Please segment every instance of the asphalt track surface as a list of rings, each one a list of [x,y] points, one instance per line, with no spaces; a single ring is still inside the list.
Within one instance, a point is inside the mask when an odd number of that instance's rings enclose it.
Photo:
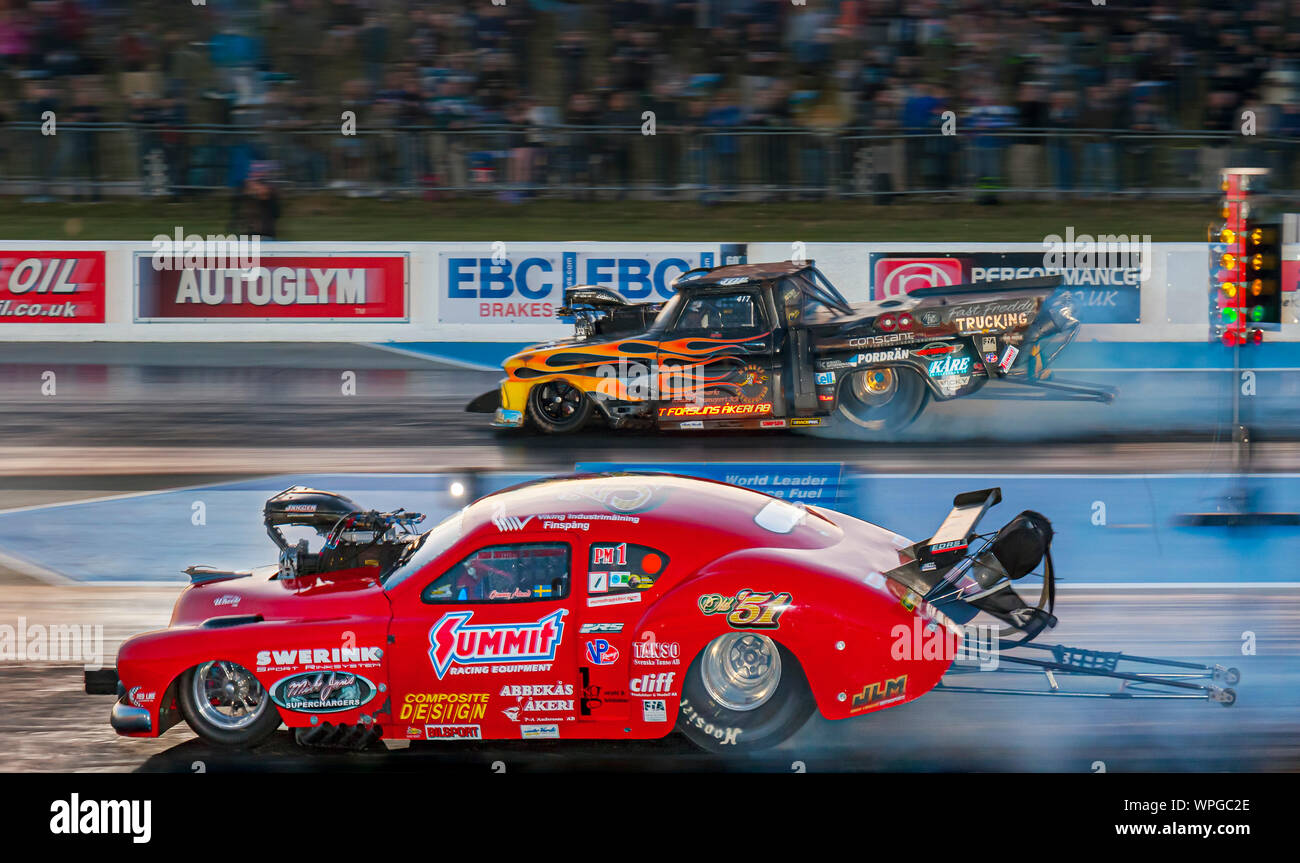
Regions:
[[[806,460],[848,462],[890,472],[1220,472],[1234,464],[1226,381],[1191,413],[1184,411],[1191,380],[1130,381],[1128,405],[1034,404],[982,398],[931,406],[905,445],[826,440],[796,434],[683,436],[647,433],[615,436],[595,431],[565,439],[491,432],[484,416],[463,413],[464,402],[494,386],[498,374],[457,369],[362,346],[0,345],[0,510],[288,471],[413,471],[473,467],[536,471],[570,469],[575,461]],[[337,753],[300,750],[283,731],[270,744],[246,754],[206,746],[181,724],[156,741],[119,739],[106,724],[112,698],[82,695],[79,663],[1,662],[0,682],[13,696],[0,716],[0,769],[175,772],[272,770],[533,772],[749,770],[868,771],[1300,771],[1300,589],[1063,590],[1053,641],[1225,664],[1242,669],[1236,706],[1198,702],[1025,698],[937,693],[866,718],[831,723],[816,716],[789,741],[763,755],[724,761],[695,752],[678,736],[643,744],[554,741],[412,746],[407,750]],[[165,624],[177,587],[49,585],[0,555],[0,622],[103,624],[106,662],[124,637]],[[1252,471],[1294,471],[1300,468],[1289,397],[1266,409]],[[357,396],[341,395],[342,372],[356,372]],[[57,395],[41,395],[41,375],[55,370]],[[1244,551],[1225,536],[1223,555]],[[1176,432],[1161,432],[1164,414]]]

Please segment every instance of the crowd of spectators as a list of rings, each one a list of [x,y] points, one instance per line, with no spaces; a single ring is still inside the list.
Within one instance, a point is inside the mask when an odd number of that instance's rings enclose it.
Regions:
[[[94,197],[118,180],[155,195],[222,186],[245,190],[251,170],[305,187],[335,187],[353,194],[438,194],[486,183],[515,198],[541,187],[624,192],[629,188],[720,190],[748,184],[781,193],[865,183],[875,191],[990,187],[1115,190],[1208,171],[1246,134],[1273,140],[1300,137],[1300,0],[1093,3],[1085,0],[508,0],[225,0],[198,5],[157,0],[0,0],[0,175],[41,178],[41,193]],[[36,148],[20,142],[51,111],[67,131]],[[1142,136],[1179,130],[1194,133],[1173,143]]]

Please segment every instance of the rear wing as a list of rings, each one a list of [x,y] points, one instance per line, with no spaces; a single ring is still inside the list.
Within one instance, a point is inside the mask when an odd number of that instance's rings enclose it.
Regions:
[[[954,497],[952,509],[933,536],[916,545],[916,557],[925,569],[937,569],[949,566],[965,555],[979,523],[990,508],[1001,502],[1001,492],[999,487],[961,493]],[[935,564],[931,568],[925,564]]]

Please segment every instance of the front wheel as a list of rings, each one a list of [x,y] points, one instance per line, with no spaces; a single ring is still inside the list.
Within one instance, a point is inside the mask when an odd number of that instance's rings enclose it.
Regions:
[[[534,385],[529,393],[527,404],[527,414],[537,428],[546,433],[558,434],[576,431],[584,426],[591,416],[593,408],[591,399],[584,392],[565,380],[557,379]]]
[[[695,744],[708,751],[719,752],[763,749],[780,743],[803,726],[815,708],[806,678],[794,654],[765,635],[749,632],[731,632],[718,637],[708,644],[687,669],[677,727]]]
[[[901,430],[913,422],[920,414],[929,396],[929,391],[919,374],[908,368],[891,367],[867,369],[847,375],[839,387],[838,411],[841,416],[860,429],[874,433],[887,433]]]
[[[229,661],[208,661],[188,670],[180,680],[179,699],[183,716],[196,734],[208,741],[226,746],[251,747],[269,738],[280,726],[281,718],[267,691],[252,673],[242,666]]]

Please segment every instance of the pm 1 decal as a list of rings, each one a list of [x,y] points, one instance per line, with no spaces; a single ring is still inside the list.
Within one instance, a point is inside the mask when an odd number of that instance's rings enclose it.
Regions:
[[[277,705],[296,712],[325,713],[346,711],[361,707],[370,701],[376,693],[376,687],[366,678],[348,672],[330,671],[302,673],[286,677],[272,686],[270,692],[271,698]]]
[[[792,593],[758,592],[746,588],[740,590],[733,597],[720,594],[706,594],[699,597],[698,606],[704,615],[725,614],[730,627],[741,629],[778,629],[780,616],[792,605]]]
[[[439,680],[448,674],[475,673],[469,669],[455,667],[490,665],[504,659],[521,662],[552,663],[562,640],[564,627],[563,618],[568,610],[560,609],[532,623],[469,625],[473,611],[448,613],[431,627],[429,657]],[[498,670],[545,670],[507,667]]]

